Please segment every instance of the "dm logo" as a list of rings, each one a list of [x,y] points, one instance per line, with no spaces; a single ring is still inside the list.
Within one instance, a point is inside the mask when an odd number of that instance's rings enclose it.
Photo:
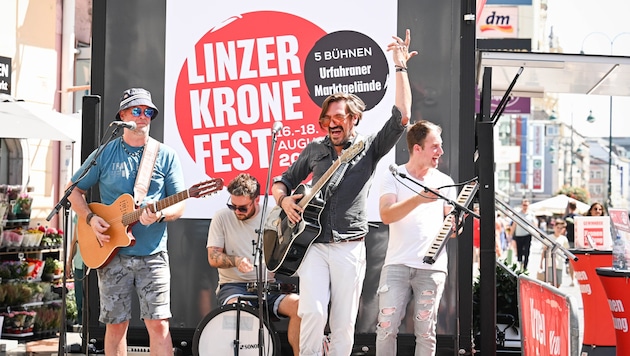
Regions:
[[[504,14],[497,14],[497,11],[492,11],[491,14],[486,17],[484,24],[481,24],[479,29],[482,33],[491,31],[492,32],[499,32],[505,34],[514,34],[515,30],[512,24],[516,19],[516,15]]]

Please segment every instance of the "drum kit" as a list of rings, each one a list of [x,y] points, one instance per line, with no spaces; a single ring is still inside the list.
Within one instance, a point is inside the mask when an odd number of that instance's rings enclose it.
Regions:
[[[282,350],[278,334],[275,330],[272,323],[267,318],[263,318],[263,338],[259,341],[260,321],[258,309],[243,303],[239,302],[221,306],[213,310],[198,324],[193,337],[193,356],[220,355],[250,356],[260,355],[260,347],[263,346],[263,355],[280,355]],[[297,293],[297,285],[288,283],[267,282],[265,288],[269,292],[278,293]],[[257,293],[257,283],[248,283],[247,288],[249,293]]]

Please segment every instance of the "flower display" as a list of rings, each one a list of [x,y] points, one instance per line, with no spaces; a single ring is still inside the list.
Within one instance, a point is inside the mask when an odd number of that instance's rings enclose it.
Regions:
[[[15,247],[21,246],[24,236],[23,232],[20,228],[12,230],[7,230],[2,233],[2,246]]]
[[[4,323],[3,332],[9,334],[20,334],[32,332],[36,317],[37,313],[34,311],[14,311],[6,313],[0,313],[0,315],[4,316]]]
[[[44,235],[41,241],[40,245],[46,247],[55,247],[60,246],[63,242],[63,231],[59,229],[53,228],[44,227],[40,225],[38,228],[40,231],[44,231]]]
[[[16,200],[16,204],[14,206],[14,212],[16,215],[19,214],[30,215],[32,206],[33,198],[28,195],[28,193],[20,193]]]

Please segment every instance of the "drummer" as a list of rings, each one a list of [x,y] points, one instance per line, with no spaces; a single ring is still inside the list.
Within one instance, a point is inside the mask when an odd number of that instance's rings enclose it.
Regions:
[[[210,225],[207,243],[209,265],[218,269],[219,275],[219,289],[217,297],[221,305],[236,303],[239,296],[249,295],[256,296],[257,290],[248,290],[248,284],[254,284],[257,280],[257,272],[253,265],[253,243],[257,238],[256,230],[260,228],[261,218],[261,209],[259,205],[260,193],[260,185],[256,178],[246,173],[242,173],[232,180],[227,187],[230,197],[227,203],[227,207],[218,211],[214,216]],[[299,296],[295,294],[269,293],[267,297],[267,306],[277,317],[289,317],[287,337],[295,355],[299,355],[299,345],[300,319],[297,314]],[[274,282],[274,275],[265,269],[267,276],[267,281]],[[254,300],[251,305],[258,308],[258,301]]]

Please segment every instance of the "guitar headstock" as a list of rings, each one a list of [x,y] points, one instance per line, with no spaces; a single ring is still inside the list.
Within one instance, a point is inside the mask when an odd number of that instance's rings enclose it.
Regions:
[[[365,145],[363,141],[359,141],[347,149],[343,152],[339,159],[340,159],[342,163],[346,163],[353,159],[355,157],[364,149],[364,145]]]
[[[215,178],[202,182],[198,183],[192,186],[188,191],[190,197],[199,198],[207,196],[220,190],[223,188],[224,183],[223,179],[219,178]]]

